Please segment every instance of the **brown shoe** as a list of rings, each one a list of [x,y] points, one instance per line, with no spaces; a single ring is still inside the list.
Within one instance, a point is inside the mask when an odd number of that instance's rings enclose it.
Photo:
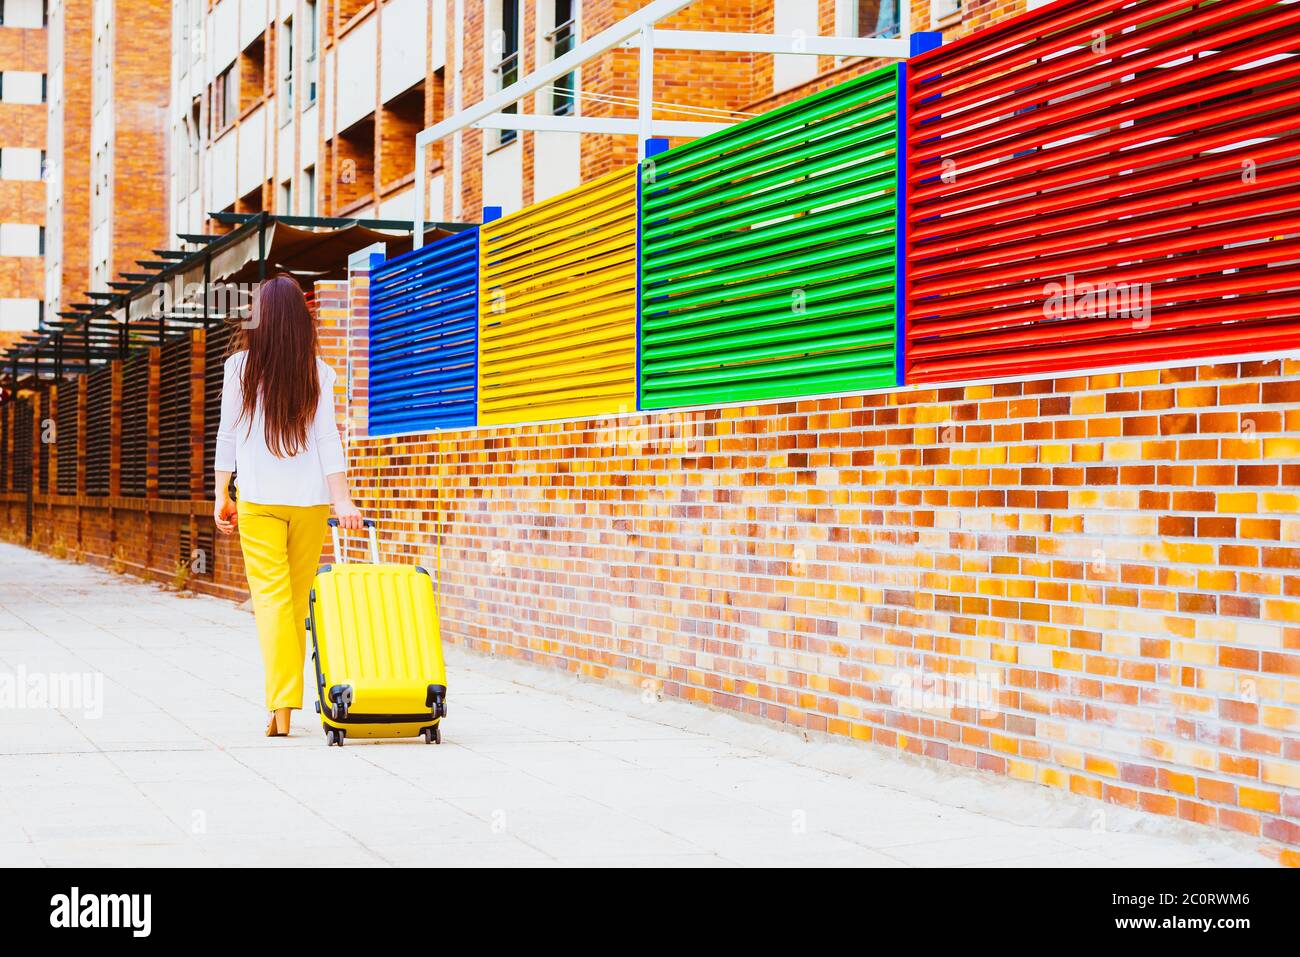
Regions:
[[[288,736],[290,732],[290,722],[291,708],[282,708],[270,713],[266,734],[267,737],[282,736]]]

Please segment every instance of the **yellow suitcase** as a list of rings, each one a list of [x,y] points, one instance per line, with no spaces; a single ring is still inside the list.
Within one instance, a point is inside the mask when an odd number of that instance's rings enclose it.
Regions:
[[[312,641],[317,687],[316,711],[320,714],[329,745],[342,745],[347,738],[384,738],[424,736],[426,743],[441,743],[441,721],[446,715],[446,679],[432,578],[423,567],[379,562],[376,523],[367,519],[372,563],[337,563],[319,568],[310,595],[307,629]],[[329,519],[336,558],[341,554],[337,519]]]

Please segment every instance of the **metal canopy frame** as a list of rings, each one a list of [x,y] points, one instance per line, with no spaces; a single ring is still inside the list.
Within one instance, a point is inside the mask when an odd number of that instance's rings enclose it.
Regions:
[[[900,35],[896,38],[815,37],[656,29],[656,24],[693,4],[697,0],[655,0],[491,96],[418,133],[415,139],[415,213],[410,223],[414,249],[424,245],[424,222],[427,200],[425,147],[468,128],[546,132],[591,133],[638,136],[638,158],[645,159],[646,141],[655,136],[700,137],[733,124],[697,121],[665,121],[652,118],[653,66],[656,49],[907,59],[910,54],[911,18],[910,2],[900,3]],[[505,109],[617,46],[639,50],[637,118],[592,117],[505,113]]]
[[[159,260],[136,260],[136,264],[149,272],[121,272],[115,280],[107,283],[110,291],[86,291],[87,302],[72,303],[37,330],[30,331],[0,355],[0,382],[7,379],[15,388],[25,372],[39,383],[42,372],[52,373],[55,380],[91,371],[97,364],[124,357],[136,348],[161,344],[169,332],[207,327],[218,315],[209,313],[206,296],[203,303],[178,303],[155,318],[119,319],[114,316],[120,310],[129,314],[130,302],[148,293],[159,283],[168,282],[202,263],[207,280],[213,257],[223,249],[256,233],[259,238],[257,266],[264,273],[266,266],[266,231],[276,223],[315,229],[335,229],[357,225],[378,231],[408,233],[411,221],[307,216],[280,216],[267,213],[212,212],[208,216],[216,222],[233,227],[230,232],[217,235],[178,233],[179,240],[196,247],[188,250],[152,250]],[[426,226],[452,232],[473,228],[473,224],[430,223]]]

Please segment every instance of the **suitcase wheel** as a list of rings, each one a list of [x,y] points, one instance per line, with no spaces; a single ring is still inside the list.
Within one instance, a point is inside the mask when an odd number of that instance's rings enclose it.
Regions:
[[[426,697],[426,706],[432,709],[434,717],[443,718],[447,717],[446,692],[446,687],[442,685],[428,685]]]
[[[325,732],[328,746],[343,746],[346,736],[346,732],[342,729],[330,728],[326,727]]]
[[[442,739],[440,726],[437,725],[424,729],[423,736],[426,744],[442,744]]]

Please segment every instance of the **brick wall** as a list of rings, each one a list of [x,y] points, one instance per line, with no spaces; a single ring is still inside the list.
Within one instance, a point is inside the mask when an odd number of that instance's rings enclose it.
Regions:
[[[39,299],[43,298],[43,259],[38,256],[0,256],[0,298],[28,298]],[[25,222],[31,224],[31,220],[20,220],[18,215],[14,214],[5,222]],[[36,221],[36,225],[40,224],[44,217],[43,211]]]
[[[763,113],[891,62],[878,58],[848,58],[840,60],[830,57],[818,57],[818,75],[806,83],[781,91],[773,91],[771,56],[756,61],[755,98],[744,105],[744,112]],[[912,0],[912,32],[939,30],[947,43],[976,31],[989,28],[1028,9],[1026,0],[963,0],[961,17],[950,22],[935,24],[930,17],[930,0]],[[818,0],[819,26],[822,35],[835,35],[835,0]],[[770,19],[756,27],[761,30],[770,30]]]
[[[71,304],[84,301],[84,292],[90,288],[91,254],[91,197],[93,193],[91,174],[91,134],[93,31],[92,3],[88,0],[63,0],[61,17],[52,22],[62,29],[62,112],[53,118],[59,129],[63,148],[58,167],[52,172],[57,178],[54,187],[62,207],[62,224],[57,236],[48,237],[60,245],[56,252],[62,263],[58,285],[60,292],[60,310],[66,310]],[[143,257],[145,249],[136,252]]]
[[[59,228],[48,237],[59,259],[60,310],[85,300],[84,291],[92,288],[92,249],[91,197],[96,193],[95,180],[102,177],[111,195],[111,217],[107,251],[109,276],[138,271],[137,260],[156,258],[151,251],[168,245],[168,131],[167,104],[172,84],[165,63],[171,43],[171,6],[164,0],[134,0],[112,6],[111,46],[103,75],[95,76],[93,4],[86,0],[65,0],[50,20],[62,53],[62,102],[40,106],[42,146],[48,109],[61,137],[61,151],[52,162],[51,198],[56,197],[61,211]],[[112,128],[112,156],[93,162],[92,129]],[[107,100],[97,108],[96,85],[108,84]]]
[[[449,641],[816,732],[856,740],[1263,838],[1286,863],[1300,864],[1300,374],[1296,356],[878,393],[381,439],[353,439],[351,476],[362,510],[379,517],[391,556],[439,568],[444,636]]]
[[[762,94],[758,85],[765,76],[770,85],[770,73],[759,69],[760,62],[771,58],[750,54],[657,49],[654,64],[654,101],[675,106],[739,110]],[[581,93],[630,99],[631,103],[604,106],[595,98],[582,101],[584,115],[635,117],[639,83],[639,50],[615,48],[582,67]],[[657,25],[663,29],[758,33],[771,27],[770,0],[701,0]],[[582,173],[583,182],[636,162],[638,149],[635,137],[583,134]],[[619,0],[583,8],[582,35],[586,39],[647,5],[648,0]],[[654,111],[657,118],[678,120],[703,119],[697,116],[672,112],[661,107]]]
[[[112,164],[112,249],[109,272],[136,272],[136,259],[153,259],[152,250],[167,246],[169,234],[168,181],[168,145],[169,129],[166,106],[172,90],[168,71],[159,67],[159,59],[171,46],[171,4],[166,0],[132,0],[114,5],[114,40],[111,87],[114,125],[114,150]],[[64,227],[89,241],[90,222],[66,218]]]
[[[348,305],[346,314],[333,313],[346,327],[347,352],[346,357],[347,397],[343,435],[346,444],[350,444],[353,438],[368,434],[369,296],[369,270],[355,270],[350,274],[348,286]],[[321,315],[322,328],[329,324],[331,316]]]

